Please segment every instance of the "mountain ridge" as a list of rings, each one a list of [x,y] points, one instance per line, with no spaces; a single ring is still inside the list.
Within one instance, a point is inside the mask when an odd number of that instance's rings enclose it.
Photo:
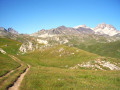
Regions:
[[[33,36],[37,35],[35,34],[42,35],[44,31],[44,35],[46,33],[48,33],[50,35],[57,35],[55,34],[59,35],[57,34],[61,35],[59,34],[65,34],[69,35],[70,34],[75,34],[73,35],[77,34],[76,35],[83,33],[81,34],[91,34],[104,35],[113,36],[117,35],[117,37],[120,33],[120,31],[116,29],[113,25],[102,23],[103,24],[99,24],[94,28],[87,27],[84,23],[84,25],[75,26],[77,27],[72,27],[60,26],[56,28],[45,30],[46,29],[39,30],[39,31],[29,35]]]

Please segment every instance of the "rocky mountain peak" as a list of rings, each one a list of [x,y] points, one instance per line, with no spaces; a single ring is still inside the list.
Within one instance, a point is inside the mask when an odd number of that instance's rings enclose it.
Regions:
[[[68,28],[64,26],[60,26],[58,27],[57,28],[57,29],[62,30],[64,30]]]
[[[12,33],[13,34],[18,34],[16,35],[20,34],[12,28],[8,28],[8,32]]]
[[[1,32],[2,31],[7,30],[3,27],[0,27]]]
[[[110,36],[113,36],[117,34],[118,32],[114,26],[109,24],[101,23],[103,24],[99,24],[94,28],[92,29],[97,33],[102,34],[106,34]]]
[[[97,28],[101,29],[108,28],[110,31],[111,29],[116,30],[116,28],[112,25],[103,23],[102,24],[98,24],[97,27],[94,28],[99,29]]]

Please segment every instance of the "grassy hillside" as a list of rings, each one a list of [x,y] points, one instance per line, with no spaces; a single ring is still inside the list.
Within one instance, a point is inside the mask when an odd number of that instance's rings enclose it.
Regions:
[[[99,55],[104,56],[116,58],[120,58],[120,41],[114,41],[116,42],[104,43],[94,43],[90,45],[89,44],[85,45],[87,44],[74,45],[74,46],[82,49],[90,52],[95,53]]]
[[[17,42],[17,41],[6,38],[0,38],[0,48],[2,48],[7,54],[5,54],[5,55],[0,52],[0,76],[1,76],[14,69],[20,66],[20,64],[15,61],[8,56],[8,54],[15,54],[18,52],[18,49],[21,44],[22,43]]]
[[[75,69],[77,70],[64,69],[53,67],[48,67],[40,66],[38,67],[32,67],[31,69],[25,77],[25,78],[22,83],[21,88],[21,90],[82,90],[80,89],[85,90],[119,90],[120,88],[120,84],[119,86],[120,80],[120,72],[118,71],[101,71],[85,70]]]
[[[12,54],[16,54],[18,51],[21,44],[21,43],[11,39],[5,38],[0,38],[0,48],[1,48],[7,52],[7,53]]]
[[[69,67],[74,66],[74,65],[89,61],[96,59],[94,58],[99,58],[100,56],[75,48],[62,45],[58,45],[58,46],[51,47],[44,49],[39,50],[41,51],[36,51],[32,53],[30,53],[23,55],[19,56],[19,58],[25,62],[31,65],[31,69],[30,70],[23,81],[21,86],[21,90],[82,90],[80,89],[87,90],[85,89],[94,90],[114,90],[112,89],[116,90],[120,89],[119,82],[120,84],[120,72],[118,71],[103,71],[99,70],[97,71],[93,70],[79,69],[69,69]],[[114,58],[113,61],[115,61],[118,63],[120,62]],[[108,60],[112,60],[112,59],[109,58]]]
[[[103,43],[106,45],[102,46],[104,44],[90,44],[84,45],[86,44],[80,44],[78,45],[74,43],[75,47],[62,45],[56,45],[49,47],[44,47],[39,50],[38,50],[21,55],[15,55],[18,53],[18,49],[21,44],[22,43],[17,42],[17,41],[5,38],[0,38],[0,47],[8,53],[4,55],[5,54],[0,53],[0,74],[1,76],[5,74],[11,70],[15,71],[8,76],[4,78],[0,79],[0,87],[2,84],[2,89],[0,90],[5,90],[10,84],[14,82],[19,75],[27,68],[26,64],[32,65],[29,71],[22,82],[21,87],[20,85],[20,90],[82,90],[80,89],[87,90],[119,90],[120,88],[120,84],[119,86],[120,80],[120,71],[116,71],[116,70],[113,71],[105,69],[106,70],[95,70],[82,68],[74,69],[70,69],[70,67],[73,67],[84,62],[92,61],[103,57],[99,56],[101,54],[102,55],[114,57],[111,55],[115,53],[115,57],[116,56],[119,57],[119,53],[118,55],[116,54],[119,50],[119,42],[109,43]],[[120,66],[120,61],[119,59],[109,58],[104,57],[106,61],[108,61],[113,62],[119,64],[118,66]],[[18,63],[16,62],[11,58],[7,55],[12,54],[24,62],[19,61],[21,62]],[[110,54],[108,53],[113,50],[114,51]],[[99,55],[93,54],[94,53],[98,53]],[[16,68],[20,66],[21,63],[21,68]],[[85,50],[77,49],[81,48]],[[93,52],[93,53],[89,53],[90,52],[92,52]],[[6,81],[7,83],[3,82]],[[106,46],[108,45],[109,47]],[[88,53],[87,50],[89,51]]]
[[[44,49],[39,50],[41,51],[37,51],[29,53],[26,54],[21,56],[21,58],[20,56],[21,60],[23,60],[27,63],[31,64],[33,66],[40,65],[44,66],[57,67],[63,68],[67,67],[67,68],[71,66],[76,65],[78,63],[80,63],[84,61],[87,61],[95,59],[95,58],[99,56],[95,54],[92,54],[88,52],[75,48],[62,45],[55,45],[57,46],[48,47],[47,49],[47,47]]]
[[[21,43],[11,39],[5,38],[0,38],[0,47],[2,51],[2,49],[7,53],[5,54],[4,54],[0,52],[0,90],[7,90],[7,88],[15,82],[20,75],[20,74],[24,72],[27,67],[27,65],[23,62],[22,62],[18,59],[13,56],[14,55],[16,55],[18,53],[20,45],[21,45]]]
[[[0,54],[0,76],[2,76],[9,72],[10,71],[14,69],[15,69],[21,65],[15,61],[8,56],[9,55],[3,55],[1,52]]]

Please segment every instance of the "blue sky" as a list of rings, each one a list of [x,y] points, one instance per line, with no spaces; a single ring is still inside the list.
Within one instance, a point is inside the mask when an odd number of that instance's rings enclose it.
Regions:
[[[80,25],[85,24],[89,27],[96,27],[96,25],[101,23],[104,22],[108,24],[112,24],[114,26],[119,30],[120,30],[120,0],[0,0],[0,27],[4,27],[6,28],[11,27],[18,31],[20,33],[27,33],[29,34],[35,32],[44,28],[44,29],[48,29],[55,28],[59,26],[64,25],[68,27],[72,27]]]

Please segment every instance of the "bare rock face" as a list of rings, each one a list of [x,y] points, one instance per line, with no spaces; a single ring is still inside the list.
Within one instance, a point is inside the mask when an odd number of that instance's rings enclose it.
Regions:
[[[37,39],[38,43],[47,45],[48,43],[48,41],[39,39]]]
[[[0,31],[5,31],[7,30],[3,27],[0,27]]]
[[[0,47],[0,51],[2,54],[6,54],[6,52],[1,48]]]
[[[29,51],[33,51],[37,48],[37,44],[35,47],[32,42],[28,41],[30,42],[24,43],[22,44],[20,48],[19,47],[20,52],[25,53]]]
[[[26,45],[24,44],[22,44],[20,48],[19,47],[20,52],[26,53]]]
[[[4,37],[8,37],[12,39],[16,39],[16,37],[20,34],[18,32],[11,28],[5,29],[4,27],[0,27],[0,36]]]
[[[19,33],[12,28],[8,28],[8,30],[7,31],[13,34],[14,34],[18,35]]]
[[[120,70],[120,67],[116,65],[118,65],[118,63],[112,63],[108,61],[97,59],[97,60],[86,62],[81,63],[83,64],[78,64],[73,67],[70,67],[70,69],[77,69],[82,67],[83,68],[89,69],[88,68],[90,69],[97,70],[105,70],[105,68],[109,69],[110,70]]]
[[[101,34],[106,34],[110,36],[113,36],[119,33],[119,31],[117,31],[115,27],[111,25],[103,23],[101,24],[99,24],[93,29],[96,33]]]
[[[35,33],[31,34],[31,36],[33,36],[43,38],[48,38],[51,37],[49,38],[63,35],[68,35],[66,36],[71,35],[75,35],[88,34],[93,34],[94,32],[95,31],[91,30],[92,29],[86,26],[87,25],[83,25],[77,28],[74,28],[62,26],[52,29],[48,30],[45,30],[43,29]]]

